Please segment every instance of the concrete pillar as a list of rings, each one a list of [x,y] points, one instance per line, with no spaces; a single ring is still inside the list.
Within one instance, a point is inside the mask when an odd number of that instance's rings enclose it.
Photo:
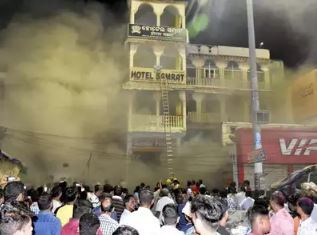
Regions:
[[[164,10],[163,6],[159,5],[156,5],[154,9],[154,12],[156,16],[157,22],[156,21],[156,26],[161,26],[161,16]]]
[[[248,80],[248,76],[249,66],[245,65],[244,65],[240,66],[240,67],[242,71],[242,78],[241,85],[242,83],[242,88],[247,88],[245,89],[251,88],[251,84],[249,78]]]
[[[135,44],[131,44],[130,47],[130,68],[134,67],[134,57],[137,51],[138,47],[139,46]]]
[[[264,79],[265,85],[265,89],[271,89],[270,73],[270,72],[268,68],[262,68],[262,70],[264,73]]]
[[[251,121],[250,117],[251,113],[249,112],[251,112],[250,108],[250,104],[248,100],[244,99],[243,104],[243,120],[241,121],[247,122]]]
[[[165,47],[160,45],[154,45],[153,49],[154,51],[154,53],[156,57],[156,65],[159,66],[160,66],[161,62],[160,64],[160,59],[162,55],[164,52]],[[164,69],[163,67],[162,69]]]
[[[220,104],[220,118],[222,122],[223,120],[223,122],[227,121],[226,105],[227,100],[226,96],[220,96],[219,95],[218,100]]]
[[[186,129],[187,127],[186,119],[187,115],[186,99],[186,95],[185,91],[180,91],[179,94],[180,99],[182,102],[182,107],[183,123],[183,128]]]
[[[204,65],[205,61],[203,58],[199,57],[193,57],[192,60],[192,64],[195,66],[196,70],[196,76],[195,81],[196,79],[196,85],[197,83],[199,84],[203,76],[203,72],[202,69]]]
[[[193,94],[193,99],[195,100],[196,104],[196,111],[197,117],[200,121],[201,118],[202,108],[202,101],[205,96],[204,94],[196,93]]]
[[[219,70],[219,75],[221,83],[221,84],[225,84],[225,73],[226,63],[222,61],[216,61],[216,65]]]

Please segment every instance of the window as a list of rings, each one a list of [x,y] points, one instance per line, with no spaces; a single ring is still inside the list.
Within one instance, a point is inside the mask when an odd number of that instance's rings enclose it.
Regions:
[[[209,79],[214,79],[219,78],[219,71],[215,64],[212,60],[207,60],[204,65],[204,78]]]
[[[143,3],[145,4],[141,4],[136,14],[135,15],[135,24],[146,25],[152,26],[156,26],[157,22],[156,21],[156,16],[151,5],[149,4]]]

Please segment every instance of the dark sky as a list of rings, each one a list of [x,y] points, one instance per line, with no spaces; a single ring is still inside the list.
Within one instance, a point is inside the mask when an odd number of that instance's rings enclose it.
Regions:
[[[300,33],[295,30],[286,19],[285,15],[281,14],[272,14],[269,9],[264,9],[255,3],[255,20],[257,44],[263,41],[265,44],[264,48],[270,49],[272,59],[283,60],[287,67],[295,68],[305,62],[311,51],[310,45],[313,43],[308,35],[302,32]],[[221,45],[240,46],[247,47],[248,43],[247,36],[247,24],[245,0],[213,0],[216,2],[223,4],[222,9],[221,16],[218,15],[219,11],[215,9],[210,11],[210,18],[208,27],[195,38],[190,40],[194,43],[199,43],[213,45]],[[48,8],[52,9],[56,8],[56,10],[62,6],[66,8],[69,2],[92,2],[97,0],[40,0],[0,0],[0,27],[3,28],[10,22],[11,17],[18,12],[23,12],[28,11],[28,4],[37,4],[40,2]],[[102,3],[115,15],[118,21],[126,22],[127,18],[127,9],[126,0],[98,0]],[[307,20],[317,22],[316,16]],[[317,66],[317,59],[313,58],[312,62]],[[190,13],[187,22],[192,20]],[[317,3],[316,7],[312,13],[317,11]],[[264,1],[275,1],[271,0]]]

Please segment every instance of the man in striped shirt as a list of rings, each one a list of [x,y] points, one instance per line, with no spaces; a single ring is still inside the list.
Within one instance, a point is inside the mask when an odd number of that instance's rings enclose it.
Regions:
[[[100,223],[100,227],[103,234],[104,235],[112,235],[113,232],[117,229],[118,225],[117,221],[111,218],[111,213],[114,209],[113,205],[112,204],[112,199],[111,195],[106,195],[101,203],[101,214],[99,217]]]
[[[123,212],[125,208],[125,207],[122,196],[122,190],[121,186],[115,186],[114,189],[114,196],[112,198],[112,204],[117,215],[117,221],[120,221],[121,215]]]

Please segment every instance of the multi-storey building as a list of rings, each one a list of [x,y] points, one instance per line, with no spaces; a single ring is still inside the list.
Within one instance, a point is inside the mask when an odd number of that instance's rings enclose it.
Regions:
[[[221,46],[213,46],[189,44],[186,27],[185,2],[168,0],[162,1],[130,0],[130,17],[129,32],[127,40],[130,55],[129,66],[129,79],[123,86],[130,93],[128,116],[128,127],[127,152],[128,156],[146,156],[156,163],[160,162],[163,170],[165,165],[160,159],[166,155],[165,147],[170,135],[165,134],[170,131],[173,144],[173,172],[180,177],[206,177],[212,177],[212,173],[222,171],[226,174],[223,179],[232,175],[230,160],[221,148],[222,122],[250,122],[250,97],[249,54],[248,48]],[[272,103],[272,86],[276,80],[283,79],[283,66],[281,62],[270,60],[270,51],[263,49],[257,49],[257,63],[261,110],[271,111],[270,119],[274,121],[274,116]],[[168,119],[164,110],[164,92],[168,90]],[[202,164],[194,164],[197,160]]]

